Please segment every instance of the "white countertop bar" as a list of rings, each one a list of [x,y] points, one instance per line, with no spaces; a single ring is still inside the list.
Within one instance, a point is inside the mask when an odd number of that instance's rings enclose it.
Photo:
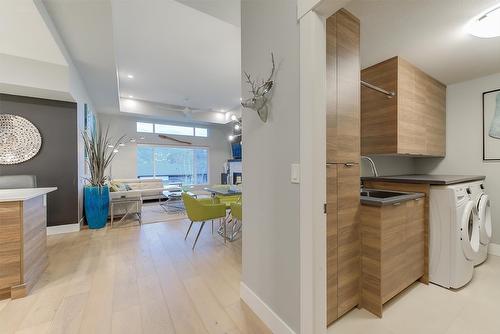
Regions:
[[[24,201],[43,195],[53,191],[57,190],[57,187],[48,187],[44,188],[33,188],[11,189],[0,189],[0,202]]]

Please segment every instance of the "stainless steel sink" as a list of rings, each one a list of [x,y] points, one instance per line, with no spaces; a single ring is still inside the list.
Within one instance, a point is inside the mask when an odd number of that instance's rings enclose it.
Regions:
[[[361,189],[359,194],[363,197],[367,197],[383,199],[401,196],[406,194],[408,193],[391,191],[377,190],[373,190]]]

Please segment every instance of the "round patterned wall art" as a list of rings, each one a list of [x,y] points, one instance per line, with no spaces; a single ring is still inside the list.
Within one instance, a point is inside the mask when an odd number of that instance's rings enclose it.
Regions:
[[[5,165],[16,164],[26,161],[34,157],[39,151],[41,147],[42,139],[39,131],[31,122],[24,118],[19,116],[7,114],[0,114],[0,163]]]

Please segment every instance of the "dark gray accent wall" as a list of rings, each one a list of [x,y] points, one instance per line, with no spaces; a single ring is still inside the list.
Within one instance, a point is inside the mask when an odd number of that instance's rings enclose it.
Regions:
[[[43,187],[55,186],[59,190],[48,195],[47,214],[47,222],[48,226],[71,224],[78,222],[78,196],[77,141],[78,137],[77,128],[77,104],[75,103],[1,94],[0,95],[0,114],[12,114],[24,117],[34,124],[41,133],[42,145],[38,154],[33,158],[23,163],[12,165],[0,165],[0,175],[32,174],[37,176],[38,186]]]

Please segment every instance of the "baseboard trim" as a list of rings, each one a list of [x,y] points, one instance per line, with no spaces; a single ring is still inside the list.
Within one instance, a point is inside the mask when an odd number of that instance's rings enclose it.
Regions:
[[[79,222],[74,224],[68,224],[64,225],[52,226],[47,227],[47,235],[51,235],[67,233],[78,232],[80,231],[80,226]]]
[[[296,334],[281,318],[244,283],[240,281],[240,297],[256,314],[267,326],[274,334]]]
[[[492,255],[499,256],[500,256],[500,244],[490,243],[488,249],[488,253]]]

